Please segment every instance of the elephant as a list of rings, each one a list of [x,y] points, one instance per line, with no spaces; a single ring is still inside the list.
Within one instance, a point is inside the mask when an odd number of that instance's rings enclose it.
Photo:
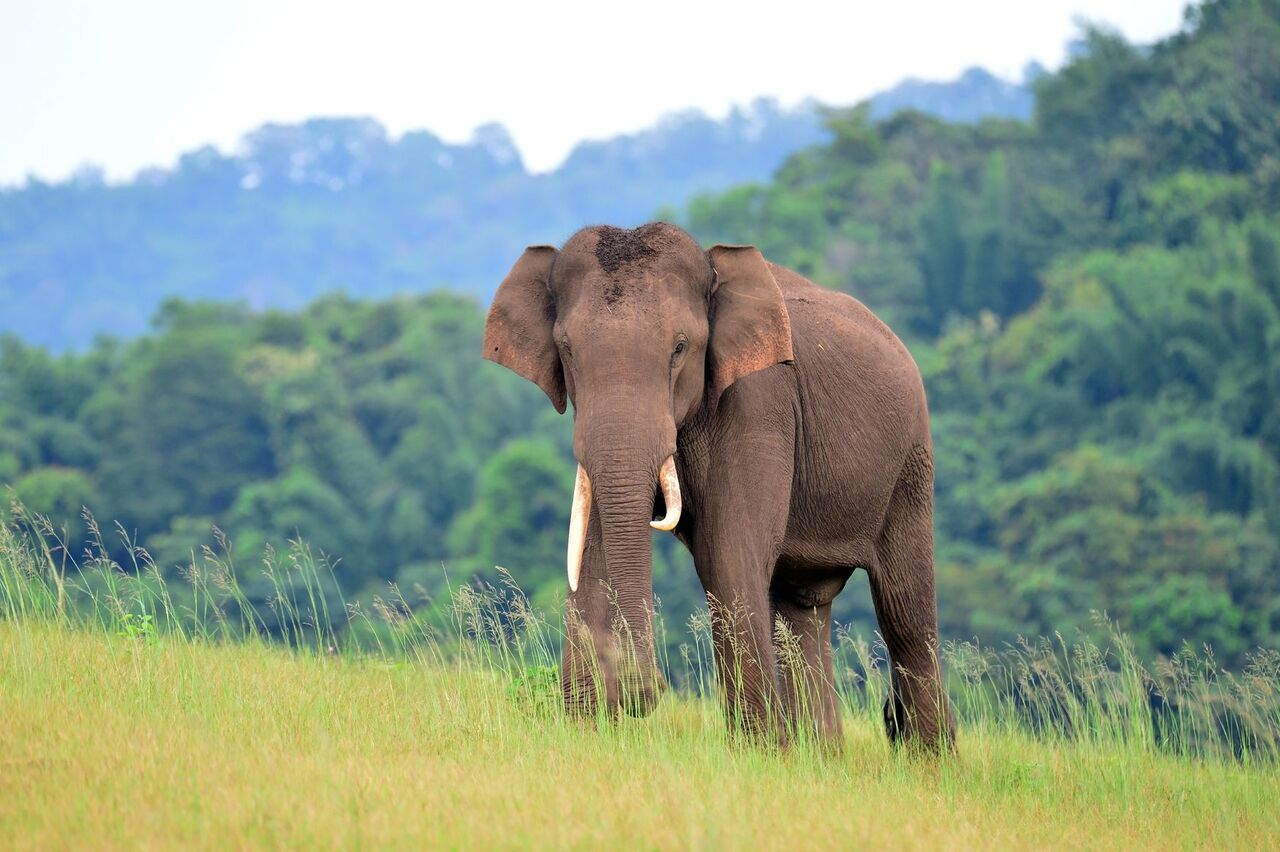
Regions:
[[[539,244],[525,249],[497,290],[486,319],[483,356],[537,384],[560,414],[573,402],[573,452],[578,463],[567,554],[568,591],[561,675],[564,705],[571,714],[648,714],[666,686],[655,657],[651,527],[672,532],[690,550],[710,611],[718,680],[730,730],[751,739],[787,743],[806,730],[820,742],[838,744],[842,735],[833,668],[831,604],[857,567],[867,571],[878,624],[890,656],[892,689],[885,713],[889,738],[939,751],[954,742],[954,724],[942,685],[939,659],[932,523],[933,454],[926,397],[918,367],[900,339],[863,304],[769,261],[751,245],[716,245],[707,250],[678,226],[656,221],[633,229],[594,225],[578,231],[560,248]]]

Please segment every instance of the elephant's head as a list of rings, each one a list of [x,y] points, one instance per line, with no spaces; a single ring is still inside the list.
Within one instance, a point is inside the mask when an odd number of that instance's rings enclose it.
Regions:
[[[577,232],[559,251],[549,246],[528,247],[499,288],[487,318],[484,355],[539,385],[560,413],[571,400],[575,410],[574,452],[579,464],[569,536],[566,671],[595,671],[596,678],[565,679],[569,706],[590,711],[597,703],[594,682],[603,685],[608,704],[642,715],[655,705],[661,681],[654,656],[650,527],[671,531],[681,522],[682,500],[675,462],[678,430],[704,407],[717,405],[722,393],[740,377],[792,358],[790,330],[781,292],[759,251],[749,246],[717,246],[705,252],[687,233],[671,225],[656,222],[630,231],[601,225]],[[583,575],[584,545],[590,540],[593,550]]]

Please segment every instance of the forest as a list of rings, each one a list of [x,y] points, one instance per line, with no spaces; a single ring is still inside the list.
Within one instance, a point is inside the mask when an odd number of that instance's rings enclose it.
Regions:
[[[1171,655],[1187,644],[1237,662],[1253,647],[1280,647],[1280,0],[1211,0],[1189,8],[1183,31],[1152,46],[1136,46],[1104,28],[1089,27],[1067,65],[1035,78],[1032,116],[956,123],[913,110],[880,115],[869,106],[823,110],[827,141],[793,153],[768,181],[730,187],[663,210],[704,242],[754,242],[772,259],[864,301],[904,338],[922,369],[933,415],[936,454],[939,609],[945,637],[999,645],[1024,636],[1091,634],[1105,617],[1130,635],[1141,653]],[[241,302],[169,299],[138,338],[103,337],[71,352],[11,334],[0,339],[0,477],[15,499],[54,521],[74,558],[89,531],[81,507],[89,507],[117,551],[141,545],[172,575],[225,534],[251,594],[259,554],[299,536],[333,558],[341,584],[354,595],[373,595],[393,583],[415,600],[476,579],[497,582],[500,564],[546,609],[564,596],[564,544],[573,474],[567,417],[558,417],[536,388],[478,357],[485,306],[473,296],[443,292],[372,299],[326,294],[295,310],[264,309]],[[672,643],[703,600],[686,553],[666,536],[656,540],[655,585]],[[837,602],[838,620],[868,635],[875,627],[860,576]]]

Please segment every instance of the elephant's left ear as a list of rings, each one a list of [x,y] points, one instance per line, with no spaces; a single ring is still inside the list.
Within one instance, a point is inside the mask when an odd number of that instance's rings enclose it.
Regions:
[[[791,329],[781,290],[759,250],[753,246],[716,245],[710,249],[709,256],[715,272],[715,281],[712,297],[711,326],[709,346],[709,376],[713,400],[717,399],[729,386],[742,377],[775,364],[794,360]]]

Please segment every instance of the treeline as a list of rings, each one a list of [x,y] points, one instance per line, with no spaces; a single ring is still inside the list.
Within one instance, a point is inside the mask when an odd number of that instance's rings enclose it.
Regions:
[[[912,112],[875,122],[866,108],[828,113],[831,143],[795,154],[771,181],[695,200],[683,219],[703,241],[756,242],[772,258],[864,300],[906,337],[925,375],[935,425],[940,609],[946,636],[998,642],[1094,627],[1091,612],[1107,613],[1147,654],[1207,643],[1233,664],[1254,646],[1280,644],[1280,1],[1220,0],[1189,9],[1185,31],[1148,49],[1095,29],[1066,68],[1038,79],[1034,120],[955,125]],[[437,295],[373,302],[326,297],[298,313],[257,312],[223,304],[168,302],[148,336],[126,343],[103,340],[82,354],[56,355],[9,337],[0,348],[0,478],[31,506],[74,528],[81,504],[124,522],[166,567],[182,565],[217,525],[234,542],[240,563],[252,565],[263,545],[298,535],[342,559],[337,570],[347,588],[369,592],[389,580],[430,593],[503,565],[544,604],[563,594],[563,546],[572,474],[568,428],[533,387],[478,358],[483,309],[469,298]],[[687,556],[661,538],[654,579],[671,627],[678,628],[700,599]],[[871,627],[864,578],[839,601],[841,620]]]

